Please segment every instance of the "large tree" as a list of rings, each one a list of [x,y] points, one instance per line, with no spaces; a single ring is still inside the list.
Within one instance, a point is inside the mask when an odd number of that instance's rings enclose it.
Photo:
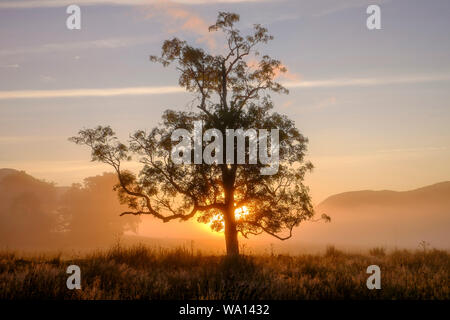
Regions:
[[[216,23],[209,28],[210,32],[222,32],[225,40],[226,53],[213,55],[201,48],[196,48],[176,38],[164,42],[160,56],[150,56],[151,61],[160,63],[164,66],[175,65],[180,74],[179,84],[196,97],[194,111],[165,111],[160,125],[147,132],[140,130],[132,134],[127,145],[120,142],[109,126],[82,130],[70,141],[91,147],[92,160],[109,164],[114,168],[119,180],[118,189],[119,198],[131,209],[121,215],[150,215],[166,222],[174,220],[186,220],[196,217],[199,222],[208,223],[217,231],[224,229],[227,255],[239,255],[238,232],[245,237],[266,233],[282,240],[291,238],[293,228],[314,215],[308,188],[303,183],[305,174],[313,168],[312,164],[304,160],[307,140],[287,117],[271,111],[274,106],[268,93],[289,93],[281,84],[276,82],[276,76],[286,71],[281,62],[266,55],[260,55],[256,48],[274,38],[260,25],[255,25],[251,35],[243,36],[234,24],[240,20],[237,14],[220,12]],[[171,160],[171,151],[178,141],[172,141],[172,133],[177,129],[185,129],[192,133],[195,121],[202,121],[204,129],[216,128],[224,135],[227,129],[279,129],[279,165],[277,174],[262,175],[260,169],[268,165],[260,163],[250,164],[226,163],[224,151],[222,163],[176,164]],[[131,159],[132,154],[138,155],[143,166],[138,176],[122,168],[122,162]],[[246,145],[245,152],[248,159],[249,149]],[[224,140],[224,149],[230,148]]]

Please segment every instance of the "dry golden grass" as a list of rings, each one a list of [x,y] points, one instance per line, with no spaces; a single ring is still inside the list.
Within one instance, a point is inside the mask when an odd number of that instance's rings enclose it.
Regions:
[[[345,253],[330,246],[324,255],[252,255],[233,260],[218,256],[206,256],[199,253],[194,254],[184,249],[162,250],[150,249],[142,245],[125,248],[116,246],[108,251],[93,253],[80,258],[61,260],[61,255],[24,258],[13,252],[0,252],[0,299],[223,299],[446,299],[450,299],[449,281],[450,257],[448,252],[437,250],[423,250],[413,251],[399,250],[387,253],[381,248],[372,249],[368,255]],[[82,290],[68,290],[66,286],[66,267],[72,264],[80,265],[82,276]],[[368,290],[366,286],[366,267],[373,264],[380,265],[382,290]]]

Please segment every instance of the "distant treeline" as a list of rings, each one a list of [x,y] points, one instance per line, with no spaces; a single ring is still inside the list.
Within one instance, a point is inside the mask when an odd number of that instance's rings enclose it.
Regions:
[[[136,231],[140,218],[132,216],[120,217],[119,214],[126,209],[119,201],[113,189],[117,182],[116,176],[111,173],[105,173],[100,176],[86,178],[83,184],[74,184],[70,187],[58,187],[51,183],[39,180],[23,172],[9,169],[0,169],[0,246],[12,248],[17,247],[33,248],[46,247],[94,246],[108,244],[116,237],[128,230]]]

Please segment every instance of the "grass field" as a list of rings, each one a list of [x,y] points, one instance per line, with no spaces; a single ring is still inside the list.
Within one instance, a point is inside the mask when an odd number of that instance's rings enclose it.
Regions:
[[[20,256],[17,252],[0,252],[0,299],[274,299],[450,299],[450,256],[448,252],[437,250],[420,250],[414,251],[398,250],[386,253],[384,249],[376,248],[364,254],[344,253],[330,246],[324,254],[290,256],[286,255],[258,255],[244,256],[237,260],[231,260],[222,256],[204,255],[184,249],[153,249],[140,245],[125,248],[118,245],[108,250],[87,254],[79,258],[63,259],[59,256],[39,255],[31,257]],[[72,264],[81,267],[82,290],[68,290],[66,286],[66,267]],[[369,276],[365,271],[372,263],[381,267],[381,290],[368,290],[365,282]]]

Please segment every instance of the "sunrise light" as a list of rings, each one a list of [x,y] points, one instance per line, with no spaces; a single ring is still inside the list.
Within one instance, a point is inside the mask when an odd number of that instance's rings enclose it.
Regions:
[[[223,227],[218,231],[216,232],[223,232],[224,230],[225,224],[223,218],[223,217],[220,213],[216,213],[210,220],[208,224],[211,228],[212,230],[213,228],[211,227],[220,223]],[[249,215],[250,212],[246,206],[242,206],[235,209],[234,214],[235,212],[235,217],[236,221],[242,220],[244,218]]]

